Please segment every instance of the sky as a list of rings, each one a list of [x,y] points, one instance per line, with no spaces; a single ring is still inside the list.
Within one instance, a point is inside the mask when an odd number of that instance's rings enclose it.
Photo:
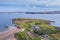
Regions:
[[[7,12],[13,11],[11,12],[16,11],[25,11],[23,12],[27,11],[32,12],[32,11],[36,12],[45,11],[59,11],[60,9],[60,0],[0,0],[0,12],[5,12],[9,11]]]

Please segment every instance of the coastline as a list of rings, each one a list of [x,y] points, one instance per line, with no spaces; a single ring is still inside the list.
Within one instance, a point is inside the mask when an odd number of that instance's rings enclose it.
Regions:
[[[9,27],[9,29],[5,31],[1,32],[0,31],[0,35],[8,32],[11,30],[17,28],[15,27]]]
[[[16,40],[15,36],[13,35],[16,33],[21,32],[25,30],[24,28],[18,29],[19,28],[12,26],[14,27],[9,27],[11,28],[7,31],[0,33],[0,40]]]
[[[18,33],[16,32],[20,30],[16,27],[9,27],[11,28],[7,31],[0,33],[0,40],[16,40],[15,36],[14,38],[14,33]]]

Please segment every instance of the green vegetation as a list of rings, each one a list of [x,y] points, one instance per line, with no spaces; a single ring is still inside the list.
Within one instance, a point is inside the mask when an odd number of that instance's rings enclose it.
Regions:
[[[16,34],[16,36],[17,40],[26,40],[26,37],[25,32],[20,32]]]
[[[33,39],[36,40],[41,40],[40,37],[37,36]]]
[[[54,36],[50,35],[50,40],[57,40]]]
[[[58,31],[54,25],[53,27],[50,23],[50,21],[46,20],[48,21],[44,20],[40,20],[34,19],[35,20],[27,19],[18,19],[20,20],[17,19],[13,21],[15,22],[13,23],[18,24],[19,27],[24,28],[26,29],[22,32],[17,33],[16,36],[17,40],[38,40],[42,39],[38,36],[36,36],[33,34],[35,36],[33,37],[32,35],[28,34],[29,31],[30,33],[32,29],[32,33],[33,32],[32,27],[36,24],[41,27],[41,28],[42,29],[40,33],[40,29],[38,33],[47,34],[49,35],[57,33]],[[54,37],[50,36],[50,40],[58,40]]]
[[[52,34],[57,32],[58,31],[55,26],[47,25],[39,25],[42,26],[43,32],[45,33]]]
[[[51,39],[60,40],[60,32],[55,33],[57,34],[50,34]]]

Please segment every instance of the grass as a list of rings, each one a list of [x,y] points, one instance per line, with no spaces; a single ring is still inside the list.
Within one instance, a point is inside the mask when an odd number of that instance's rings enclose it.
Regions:
[[[35,36],[34,39],[35,40],[41,40],[39,36]]]
[[[26,38],[26,36],[24,32],[20,32],[18,33],[17,34],[17,40],[25,40]]]
[[[34,20],[30,21],[26,20],[28,21],[27,23],[25,19],[24,23],[21,19],[21,21],[17,22],[18,26],[26,29],[25,30],[25,31],[17,33],[18,40],[21,39],[22,40],[26,40],[27,35],[25,34],[30,31],[31,27],[33,27],[35,24],[36,23],[44,30],[42,32],[50,34],[54,33],[53,34],[57,32],[58,31],[55,26],[50,25],[50,22],[41,20]],[[32,38],[28,36],[29,38],[27,39],[32,40],[40,40],[40,37],[36,36],[35,35],[34,39],[30,39]],[[51,40],[55,40],[55,37],[50,36],[50,38]],[[21,22],[21,23],[20,24],[20,22]],[[60,35],[60,34],[59,33],[59,35]]]
[[[58,40],[56,38],[52,37],[50,37],[50,40]]]
[[[57,40],[57,38],[56,38],[52,35],[48,35],[50,36],[50,40]]]
[[[42,26],[43,30],[55,30],[57,28],[55,27],[50,25],[46,25],[42,24],[44,25],[39,25]]]
[[[55,39],[60,40],[60,32],[55,33],[57,34],[51,34],[51,37],[52,35]]]
[[[26,29],[25,31],[21,32],[19,32],[17,36],[20,37],[21,37],[22,36],[22,40],[23,40],[23,37],[25,40],[26,36],[26,33],[30,31],[29,29],[34,26],[34,23],[22,23],[24,24],[20,24],[19,26]],[[42,28],[44,31],[44,33],[48,32],[49,33],[54,33],[55,30],[56,32],[56,28],[54,26],[46,25],[39,25],[43,27]],[[33,40],[40,40],[40,38],[38,37],[34,37],[34,39]],[[55,39],[56,38],[52,38],[51,36],[51,40]],[[30,37],[29,36],[29,40],[32,40]],[[21,36],[20,36],[20,35],[21,35]],[[21,39],[21,38],[20,38],[20,39]]]

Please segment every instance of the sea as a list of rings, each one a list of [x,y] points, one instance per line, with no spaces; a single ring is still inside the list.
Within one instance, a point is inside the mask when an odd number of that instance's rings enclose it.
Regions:
[[[35,19],[33,18],[37,19],[41,19],[54,21],[56,23],[52,23],[52,25],[59,27],[60,27],[60,14],[27,14],[23,12],[24,13],[0,13],[0,32],[1,32],[5,31],[5,27],[6,25],[10,27],[14,25],[13,23],[12,25],[12,19],[19,18],[31,18]]]

